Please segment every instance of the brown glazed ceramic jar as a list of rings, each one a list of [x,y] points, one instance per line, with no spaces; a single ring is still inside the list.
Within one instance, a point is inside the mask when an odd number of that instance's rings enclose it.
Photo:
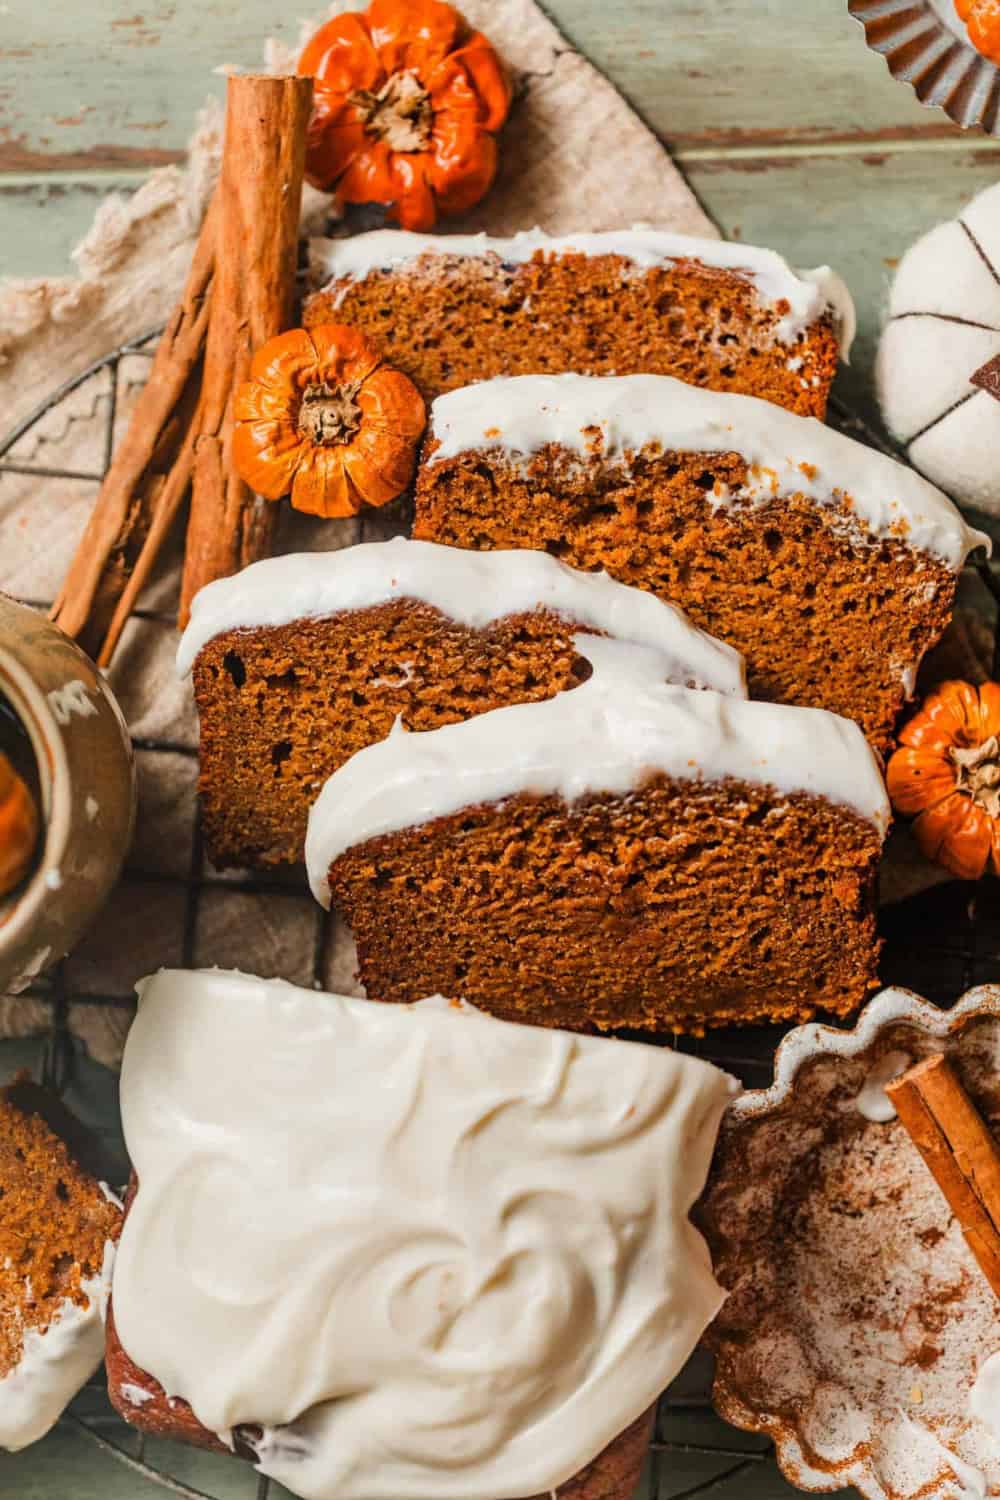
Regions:
[[[0,900],[0,992],[17,992],[70,951],[103,903],[116,880],[129,845],[135,810],[135,780],[132,750],[122,713],[98,670],[76,644],[38,612],[0,595],[0,739],[38,798],[42,827],[36,859],[26,880]]]

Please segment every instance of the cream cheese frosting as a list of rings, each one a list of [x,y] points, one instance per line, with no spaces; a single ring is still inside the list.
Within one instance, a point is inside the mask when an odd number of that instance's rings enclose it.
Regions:
[[[967,526],[957,508],[940,490],[912,469],[817,421],[753,397],[709,391],[666,376],[640,375],[601,377],[567,374],[496,378],[439,396],[431,407],[430,434],[438,446],[426,461],[431,465],[465,452],[498,449],[523,458],[552,443],[589,458],[599,432],[606,455],[627,461],[627,454],[650,444],[681,452],[737,453],[746,460],[749,472],[746,489],[734,494],[719,484],[707,497],[717,507],[748,501],[758,505],[785,494],[798,493],[823,506],[846,504],[867,535],[896,537],[958,569],[973,548],[990,545],[988,536]]]
[[[644,591],[616,582],[605,573],[585,573],[571,568],[547,554],[529,550],[475,552],[396,537],[386,542],[362,544],[332,552],[288,555],[256,562],[237,574],[208,584],[194,599],[190,621],[177,650],[178,674],[186,674],[206,642],[226,630],[279,625],[409,598],[428,604],[469,628],[482,628],[508,615],[544,608],[586,627],[657,649],[666,660],[663,673],[673,681],[746,697],[745,676],[741,654],[692,625],[680,610]]]
[[[115,1248],[108,1241],[101,1273],[79,1283],[88,1303],[84,1307],[67,1298],[62,1301],[44,1332],[32,1327],[24,1329],[22,1352],[17,1364],[0,1381],[0,1448],[16,1453],[47,1434],[71,1400],[100,1365],[104,1349],[104,1312]]]
[[[717,1068],[668,1049],[506,1023],[438,997],[411,1005],[382,1005],[226,972],[163,971],[139,984],[139,1010],[126,1044],[120,1091],[125,1138],[140,1185],[122,1230],[113,1290],[116,1329],[128,1356],[216,1433],[261,1423],[257,1467],[308,1500],[509,1500],[557,1489],[648,1408],[681,1367],[722,1300],[706,1246],[687,1216],[704,1183],[721,1114],[737,1086]]]
[[[681,260],[695,260],[712,267],[732,272],[750,281],[761,303],[781,308],[775,331],[780,342],[794,343],[807,327],[826,314],[831,316],[844,361],[848,359],[856,328],[855,308],[843,279],[827,266],[798,272],[773,250],[720,240],[689,236],[653,227],[637,226],[628,229],[550,236],[538,227],[507,237],[491,237],[483,233],[464,235],[431,235],[393,230],[380,230],[345,238],[314,240],[310,246],[312,276],[315,281],[362,279],[373,271],[403,269],[429,254],[481,259],[489,254],[508,264],[523,264],[540,252],[549,255],[621,256],[643,270]]]
[[[730,778],[771,786],[780,794],[803,792],[847,806],[885,833],[891,814],[878,760],[856,724],[824,710],[742,700],[664,685],[655,654],[614,641],[577,635],[577,650],[592,664],[592,676],[575,689],[544,702],[501,707],[467,721],[418,734],[395,729],[386,740],[359,751],[327,780],[310,812],[305,851],[310,886],[318,901],[329,907],[328,871],[333,860],[352,846],[483,803],[495,803],[519,794],[558,795],[569,804],[595,791],[626,795],[656,771],[678,779],[715,781]]]

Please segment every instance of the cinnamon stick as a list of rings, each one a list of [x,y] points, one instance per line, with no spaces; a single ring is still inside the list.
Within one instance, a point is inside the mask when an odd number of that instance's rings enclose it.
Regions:
[[[231,461],[233,389],[248,378],[253,351],[292,322],[306,131],[312,104],[312,79],[249,75],[228,79],[224,152],[219,189],[219,215],[215,284],[207,340],[198,436],[195,444],[191,508],[188,526],[179,624],[186,624],[193,596],[205,583],[234,572],[269,552],[276,516],[275,508],[252,492],[237,475]]]
[[[947,1059],[940,1054],[925,1059],[884,1087],[900,1119],[951,1208],[968,1245],[995,1294],[1000,1298],[1000,1149]]]
[[[213,197],[202,227],[183,293],[158,344],[147,381],[138,398],[126,431],[103,481],[93,511],[50,614],[52,619],[103,666],[109,661],[134,600],[149,575],[159,547],[185,496],[190,476],[190,454],[184,437],[196,404],[199,368],[208,326],[215,266],[217,207]]]

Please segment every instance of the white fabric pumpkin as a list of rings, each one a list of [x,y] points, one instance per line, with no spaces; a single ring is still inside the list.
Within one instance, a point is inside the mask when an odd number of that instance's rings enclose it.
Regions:
[[[972,382],[972,377],[1000,352],[1000,183],[976,196],[956,220],[943,223],[918,240],[901,259],[890,294],[888,317],[876,360],[876,383],[882,415],[892,435],[903,445],[912,464],[960,503],[1000,517],[1000,400]]]

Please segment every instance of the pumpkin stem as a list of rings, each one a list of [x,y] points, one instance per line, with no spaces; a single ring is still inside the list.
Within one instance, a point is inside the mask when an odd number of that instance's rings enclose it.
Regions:
[[[322,380],[307,385],[303,392],[298,415],[298,430],[300,435],[318,446],[330,446],[350,443],[361,425],[361,411],[355,399],[359,385],[333,386]]]
[[[413,71],[401,71],[391,75],[379,91],[357,90],[350,99],[361,111],[367,133],[385,142],[392,152],[420,152],[428,149],[433,121],[433,112],[429,95]]]
[[[1000,818],[1000,740],[994,734],[980,745],[967,749],[949,746],[949,754],[956,768],[956,789],[968,795],[983,808],[991,818]]]

